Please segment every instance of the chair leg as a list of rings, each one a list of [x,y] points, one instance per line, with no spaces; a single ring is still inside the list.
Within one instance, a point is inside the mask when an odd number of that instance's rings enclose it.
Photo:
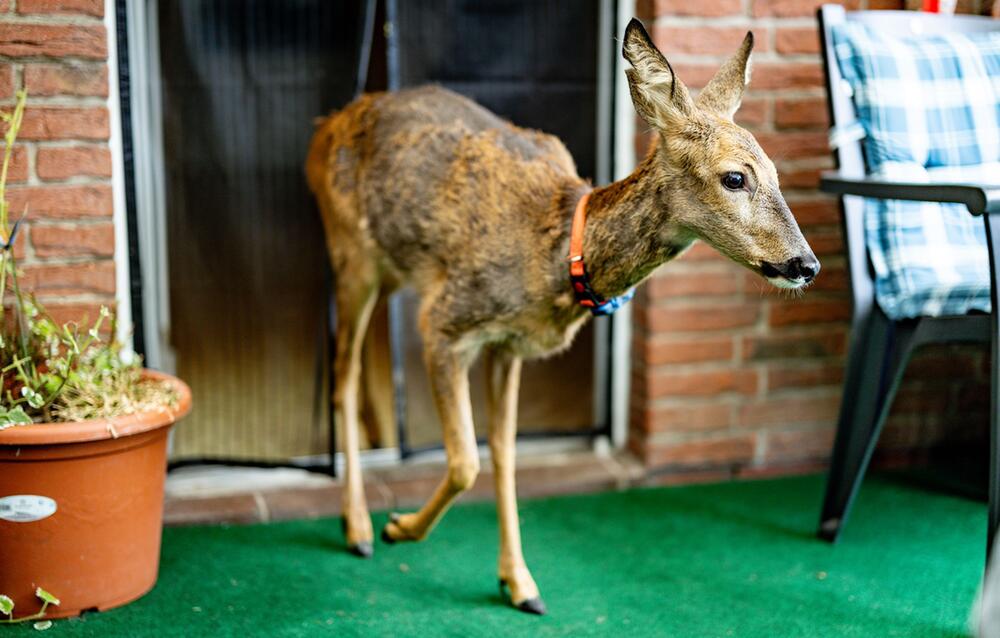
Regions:
[[[831,542],[836,542],[852,505],[873,452],[914,345],[915,324],[894,322],[884,315],[880,309],[873,307],[871,313],[856,320],[852,329],[852,340],[835,444],[818,533],[818,537]]]
[[[990,420],[989,503],[987,547],[987,561],[989,561],[1000,522],[1000,304],[998,304],[998,289],[1000,274],[1000,212],[992,212],[985,215],[984,219],[989,255],[991,275],[991,389]]]
[[[992,316],[991,379],[990,424],[989,491],[989,503],[987,549],[987,565],[992,554],[1000,520],[1000,315],[994,298]]]

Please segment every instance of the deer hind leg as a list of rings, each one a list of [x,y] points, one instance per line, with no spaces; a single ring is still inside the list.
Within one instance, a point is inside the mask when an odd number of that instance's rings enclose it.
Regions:
[[[486,392],[489,423],[489,442],[493,464],[500,542],[498,573],[501,590],[506,586],[510,591],[510,600],[515,607],[525,612],[543,615],[546,611],[533,578],[523,558],[516,498],[515,477],[515,445],[518,395],[521,367],[521,359],[501,350],[488,349],[484,354],[487,387]]]
[[[336,340],[336,355],[334,367],[334,410],[344,438],[345,480],[343,495],[343,520],[345,539],[349,551],[361,557],[371,557],[373,534],[371,521],[366,502],[360,464],[359,437],[360,433],[359,412],[359,388],[362,346],[371,314],[378,298],[379,286],[373,267],[362,266],[357,268],[345,268],[340,271],[344,276],[338,277],[336,293],[337,313]]]
[[[447,473],[429,500],[418,512],[401,515],[393,514],[382,532],[382,539],[388,543],[423,540],[440,519],[457,496],[472,486],[479,472],[478,449],[474,430],[468,382],[469,358],[455,352],[446,342],[435,339],[425,332],[425,361],[431,382],[432,390],[443,427],[443,436],[448,465]]]

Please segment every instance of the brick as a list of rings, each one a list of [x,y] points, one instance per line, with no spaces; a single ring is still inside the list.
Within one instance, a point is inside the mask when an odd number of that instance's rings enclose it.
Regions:
[[[758,380],[756,372],[752,370],[723,369],[711,371],[689,371],[681,372],[665,371],[649,373],[647,390],[650,398],[669,396],[711,396],[730,392],[750,394],[757,390]]]
[[[919,414],[893,415],[889,417],[879,438],[878,451],[908,449],[930,446],[940,441],[944,427],[942,415],[935,413],[925,413]]]
[[[815,25],[810,27],[779,27],[776,32],[775,45],[777,52],[781,54],[818,54],[820,50],[820,42],[818,29]]]
[[[106,35],[103,25],[66,25],[11,23],[0,23],[0,55],[16,57],[35,56],[65,57],[72,56],[95,59],[103,59],[107,58]]]
[[[845,292],[850,290],[850,282],[849,273],[845,267],[841,266],[830,266],[824,265],[820,273],[811,285],[809,290],[819,292]]]
[[[839,414],[840,398],[836,393],[828,395],[803,397],[798,396],[788,397],[770,397],[759,401],[746,403],[741,408],[739,416],[739,426],[747,428],[757,428],[765,426],[810,425],[825,425],[835,423]]]
[[[47,303],[44,308],[58,326],[70,322],[76,322],[82,326],[91,325],[98,319],[102,303],[82,302],[78,303]],[[115,307],[112,300],[108,300],[103,305],[114,311]]]
[[[893,403],[892,412],[896,414],[914,413],[918,414],[931,413],[943,414],[948,408],[951,401],[952,392],[947,383],[942,383],[943,375],[933,379],[931,383],[914,383],[907,380],[898,391]]]
[[[646,486],[671,486],[727,482],[733,480],[734,475],[738,473],[740,468],[735,472],[730,466],[724,468],[702,469],[674,468],[680,471],[656,472],[648,475],[642,480],[641,485]]]
[[[957,407],[964,413],[968,411],[987,411],[990,406],[990,392],[988,382],[979,383],[962,379],[958,390],[957,403]]]
[[[789,206],[799,224],[804,226],[840,224],[841,214],[839,201],[831,197],[822,197],[821,199],[799,200],[788,201]]]
[[[759,127],[764,125],[768,122],[767,105],[767,101],[759,98],[748,98],[743,100],[738,111],[735,113],[735,122],[742,126],[750,128]]]
[[[830,170],[826,167],[820,168],[790,168],[778,166],[779,179],[779,183],[782,189],[814,189],[818,188],[821,172],[824,170]]]
[[[851,318],[851,308],[849,300],[833,299],[800,299],[771,305],[769,323],[773,326],[783,326],[792,324],[823,323],[845,321]]]
[[[753,0],[752,7],[752,16],[757,17],[814,17],[818,7],[829,2],[843,5],[850,10],[857,10],[860,6],[860,0],[849,0],[838,2],[834,0]]]
[[[838,386],[842,383],[844,374],[844,364],[840,363],[835,365],[825,364],[815,365],[811,364],[804,366],[795,366],[781,365],[767,368],[767,387],[768,391],[796,388],[808,388],[824,386]]]
[[[653,38],[657,45],[668,57],[672,54],[695,54],[728,55],[734,53],[739,47],[746,35],[748,29],[741,27],[686,26],[682,27],[666,26],[656,26],[653,32]],[[759,53],[767,50],[767,40],[762,29],[757,29],[754,50]]]
[[[74,146],[70,147],[45,147],[37,149],[36,170],[38,177],[44,180],[61,180],[79,176],[102,177],[111,177],[112,171],[110,150],[104,146]]]
[[[718,69],[718,64],[700,63],[688,63],[679,62],[671,64],[684,84],[691,88],[696,89],[704,87],[714,76]]]
[[[107,66],[103,64],[81,63],[66,63],[61,64],[39,63],[26,64],[24,70],[24,84],[28,94],[34,97],[62,95],[107,97],[109,91]]]
[[[677,331],[696,331],[719,330],[748,326],[756,323],[760,309],[758,304],[744,303],[712,305],[689,307],[676,307],[652,308],[648,313],[648,328],[654,332]]]
[[[17,11],[21,14],[80,14],[103,18],[104,12],[104,0],[18,0]]]
[[[918,353],[907,366],[905,376],[907,380],[918,379],[934,381],[945,379],[974,379],[979,371],[978,359],[983,352],[970,352],[955,348],[942,348],[930,351],[925,350]]]
[[[776,126],[780,128],[828,128],[829,122],[826,98],[806,98],[786,99],[780,98],[775,101],[775,111],[774,118]]]
[[[689,0],[640,0],[640,5],[647,5],[643,7],[637,7],[637,14],[649,17],[674,16],[718,17],[743,13],[741,0],[702,0],[696,3]]]
[[[732,424],[732,410],[730,406],[714,402],[705,404],[661,407],[646,411],[645,428],[649,433],[666,432],[695,432],[715,430],[727,428]]]
[[[14,245],[13,252],[15,259],[21,262],[26,258],[27,252],[26,247],[29,241],[30,226],[30,222],[26,220],[22,225],[20,229]],[[10,217],[15,219],[20,216],[20,211],[16,211],[16,213],[12,210]],[[3,234],[6,239],[6,231]]]
[[[0,64],[0,99],[4,100],[13,98],[14,94],[14,83],[13,66],[9,64]]]
[[[825,81],[822,68],[818,60],[814,63],[808,62],[771,62],[763,61],[754,63],[751,84],[751,88],[755,90],[766,90],[823,87]]]
[[[12,184],[28,180],[28,153],[26,147],[17,144],[13,149],[7,175],[8,183]],[[0,143],[0,152],[4,151],[4,145]],[[0,158],[1,163],[3,158]]]
[[[742,348],[744,359],[748,361],[766,361],[776,359],[806,359],[839,356],[846,352],[847,334],[846,329],[826,329],[816,334],[794,335],[781,333],[768,335],[744,337]]]
[[[52,295],[67,295],[87,293],[112,295],[115,291],[115,264],[110,259],[91,263],[64,265],[32,265],[23,267],[20,282],[25,289],[33,291],[37,296]]]
[[[790,159],[828,155],[829,151],[827,134],[823,132],[810,132],[788,131],[773,133],[757,133],[756,138],[762,147],[772,160]]]
[[[766,436],[765,463],[816,458],[826,458],[832,454],[835,430],[832,426],[823,428],[791,431],[768,432]]]
[[[755,435],[750,434],[738,435],[707,439],[657,446],[647,451],[647,463],[654,466],[669,465],[687,465],[692,466],[703,465],[741,463],[749,462],[753,457],[756,441]]]
[[[726,361],[732,359],[734,351],[733,337],[710,337],[692,336],[679,339],[646,339],[645,344],[644,358],[647,365],[651,366],[674,363],[689,363],[711,361]]]
[[[656,0],[636,0],[634,12],[636,18],[647,23],[656,17]]]
[[[111,217],[113,210],[112,191],[110,185],[87,185],[83,186],[54,186],[19,188],[12,188],[8,192],[11,209],[19,214],[27,206],[33,219],[44,218]]]
[[[746,479],[753,480],[770,478],[821,474],[826,472],[829,466],[828,462],[812,459],[800,461],[783,461],[775,465],[745,466],[738,468],[734,474],[734,478],[738,480]]]
[[[211,523],[216,524],[243,524],[263,522],[264,518],[259,507],[257,493],[241,493],[198,498],[166,498],[164,506],[164,525],[179,526]]]
[[[668,266],[647,282],[647,289],[651,299],[659,299],[665,297],[690,296],[721,296],[730,295],[739,292],[741,275],[738,271],[716,272],[700,272],[694,273],[677,269],[672,269]]]
[[[636,123],[637,131],[635,135],[633,148],[636,158],[642,158],[648,153],[652,145],[656,135],[644,121],[636,115]]]
[[[106,107],[73,108],[59,107],[29,107],[25,111],[19,138],[25,140],[79,139],[98,140],[105,140],[109,138],[110,132],[109,116]]]
[[[810,246],[817,256],[823,257],[829,255],[840,255],[845,251],[840,227],[806,227],[803,231],[806,238]]]
[[[77,225],[43,225],[33,224],[30,235],[36,256],[43,258],[50,257],[85,256],[112,257],[114,253],[114,226],[109,221],[95,224]]]

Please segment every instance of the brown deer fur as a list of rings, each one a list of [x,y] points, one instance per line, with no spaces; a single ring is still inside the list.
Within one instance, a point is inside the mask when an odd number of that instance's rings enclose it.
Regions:
[[[402,284],[413,285],[421,297],[419,320],[429,378],[442,421],[448,473],[426,505],[416,513],[393,517],[382,533],[387,542],[424,539],[457,494],[471,486],[480,468],[466,374],[471,363],[482,352],[487,362],[490,444],[494,463],[501,536],[499,576],[510,588],[512,602],[525,611],[544,613],[538,590],[522,558],[514,488],[514,443],[517,388],[521,359],[547,356],[567,348],[589,313],[576,303],[569,283],[566,259],[573,207],[590,186],[578,176],[568,151],[556,137],[512,125],[465,98],[439,87],[427,87],[393,93],[367,94],[322,122],[314,135],[306,166],[309,184],[321,207],[329,253],[336,275],[338,312],[335,408],[344,432],[346,463],[344,510],[347,541],[354,552],[369,556],[373,537],[358,461],[358,390],[362,343],[374,303]],[[781,278],[765,266],[804,257],[815,260],[779,192],[775,168],[750,134],[731,122],[749,75],[750,36],[695,102],[637,21],[626,30],[623,53],[633,67],[627,73],[636,110],[657,133],[656,141],[638,168],[627,178],[592,192],[585,232],[585,258],[594,289],[606,298],[622,294],[699,238],[779,285],[796,288],[812,276]],[[720,176],[733,172],[745,175],[745,188],[735,191],[721,185]]]

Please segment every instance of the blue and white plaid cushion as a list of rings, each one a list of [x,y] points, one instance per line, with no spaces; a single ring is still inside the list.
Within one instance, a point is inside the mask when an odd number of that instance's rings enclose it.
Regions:
[[[834,29],[834,44],[841,72],[852,88],[855,108],[866,134],[865,147],[870,174],[900,181],[975,181],[1000,183],[1000,31],[980,34],[948,34],[903,38],[883,35],[863,25],[847,23]],[[866,201],[866,240],[875,275],[876,298],[883,311],[892,318],[965,314],[971,310],[990,311],[990,276],[983,220],[971,217],[962,205],[873,200]]]

